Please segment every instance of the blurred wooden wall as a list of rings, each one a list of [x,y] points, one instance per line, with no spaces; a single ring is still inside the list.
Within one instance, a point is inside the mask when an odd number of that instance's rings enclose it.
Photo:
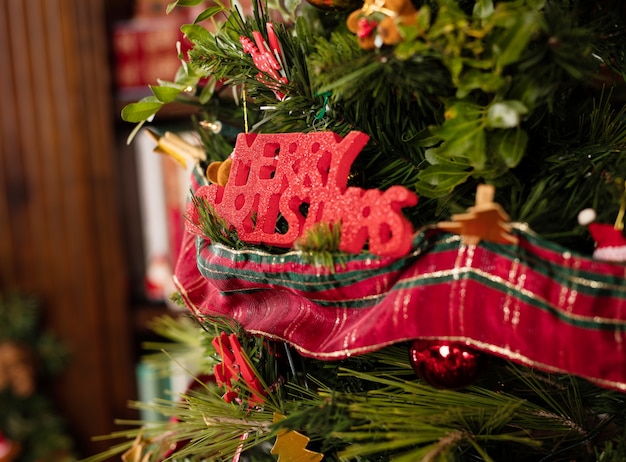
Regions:
[[[124,249],[121,234],[121,216],[118,190],[109,67],[105,23],[105,0],[1,0],[0,5],[0,290],[19,289],[40,297],[48,325],[70,349],[73,356],[70,365],[57,381],[53,391],[59,411],[65,416],[83,454],[103,449],[111,443],[90,444],[90,437],[112,431],[114,419],[128,416],[127,400],[134,398],[132,343]]]

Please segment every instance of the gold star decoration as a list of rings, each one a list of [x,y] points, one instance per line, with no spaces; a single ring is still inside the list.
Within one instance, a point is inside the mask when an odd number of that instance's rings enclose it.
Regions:
[[[311,439],[293,430],[281,430],[278,434],[274,445],[271,450],[271,454],[278,455],[278,462],[320,462],[323,458],[323,454],[305,449]],[[286,417],[276,413],[274,415],[274,423]]]
[[[495,192],[495,188],[491,185],[479,185],[477,190],[476,197],[475,206],[468,208],[467,213],[452,215],[452,222],[442,222],[438,223],[437,227],[445,231],[461,235],[464,244],[469,245],[476,245],[482,240],[496,243],[509,244],[518,244],[518,238],[510,233],[511,229],[509,222],[510,218],[499,204],[493,202]]]

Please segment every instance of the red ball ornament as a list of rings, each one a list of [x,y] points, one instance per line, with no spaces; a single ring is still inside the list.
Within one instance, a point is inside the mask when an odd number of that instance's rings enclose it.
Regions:
[[[462,343],[456,342],[417,340],[410,345],[410,362],[415,372],[420,379],[435,387],[451,389],[460,388],[470,385],[478,376],[483,369],[485,358],[482,354],[468,347]]]

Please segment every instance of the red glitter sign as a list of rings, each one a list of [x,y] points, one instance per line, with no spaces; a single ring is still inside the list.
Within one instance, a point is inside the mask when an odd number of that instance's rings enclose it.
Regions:
[[[295,241],[317,223],[341,224],[340,250],[356,254],[369,242],[369,252],[382,256],[404,256],[410,249],[413,231],[411,223],[402,215],[401,208],[417,204],[417,195],[402,186],[393,186],[385,191],[346,186],[351,164],[370,138],[365,133],[353,131],[344,138],[331,132],[276,134],[239,134],[232,156],[232,166],[228,183],[224,187],[216,184],[201,187],[196,192],[196,197],[207,200],[214,208],[216,213],[234,227],[242,241],[257,244],[262,243],[282,247],[292,247]],[[288,226],[285,232],[277,232],[277,224],[281,216]]]

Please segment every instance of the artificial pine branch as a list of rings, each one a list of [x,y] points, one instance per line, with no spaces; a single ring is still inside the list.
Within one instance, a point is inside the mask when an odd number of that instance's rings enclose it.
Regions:
[[[302,252],[303,261],[329,269],[333,272],[336,264],[341,264],[345,255],[339,250],[341,234],[341,223],[330,224],[324,223],[318,223],[304,234],[294,245],[295,249]]]
[[[227,13],[227,20],[212,34],[196,23],[185,30],[194,44],[187,67],[189,78],[201,76],[224,80],[229,86],[244,85],[250,98],[249,112],[254,130],[268,132],[330,130],[344,136],[349,130],[362,130],[372,138],[353,166],[361,187],[384,189],[396,183],[414,190],[422,197],[417,206],[406,212],[416,227],[447,218],[471,205],[476,182],[487,181],[496,184],[503,205],[514,219],[525,220],[546,237],[585,251],[589,241],[580,238],[582,231],[572,219],[578,212],[571,209],[590,197],[593,205],[601,204],[614,195],[611,185],[600,182],[570,192],[568,206],[557,210],[566,220],[554,220],[552,207],[536,208],[538,188],[549,194],[548,183],[558,189],[564,183],[551,180],[587,174],[592,165],[584,159],[616,148],[591,137],[591,144],[570,142],[580,119],[590,113],[598,79],[615,87],[619,82],[605,71],[611,69],[618,75],[623,72],[624,47],[618,45],[625,29],[622,8],[615,0],[592,5],[567,1],[525,2],[494,2],[494,13],[477,15],[472,2],[435,1],[418,2],[419,28],[404,30],[405,40],[397,46],[370,52],[359,49],[355,38],[343,25],[330,22],[331,29],[324,29],[324,21],[305,21],[301,16],[292,23],[276,24],[276,32],[283,49],[285,69],[289,82],[283,89],[289,98],[277,102],[271,89],[257,79],[251,57],[242,52],[239,36],[250,36],[255,29],[265,35],[269,15],[260,2],[255,2],[251,18],[223,7],[211,9],[211,14]],[[519,124],[500,128],[492,110],[495,103],[519,113]],[[535,164],[544,162],[546,177],[536,176]],[[555,223],[568,223],[567,231],[551,229]],[[608,215],[615,212],[613,207],[602,209]],[[566,162],[575,168],[559,170]]]
[[[353,166],[353,185],[382,188],[399,183],[421,194],[419,206],[408,212],[414,224],[430,224],[473,205],[476,183],[489,182],[497,185],[497,199],[515,220],[527,221],[534,230],[573,249],[588,249],[583,229],[574,222],[580,208],[594,206],[602,220],[611,222],[618,208],[626,166],[626,121],[618,81],[624,74],[624,6],[614,0],[595,2],[545,0],[493,1],[472,1],[433,0],[416,2],[418,27],[403,27],[403,43],[370,51],[360,49],[354,36],[343,25],[346,16],[338,15],[331,34],[322,21],[309,24],[301,18],[275,27],[284,52],[287,99],[278,102],[272,90],[257,79],[252,59],[243,52],[238,38],[260,31],[265,37],[268,14],[257,1],[250,19],[233,12],[215,34],[200,30],[198,24],[186,29],[194,45],[189,66],[197,74],[222,79],[229,85],[246,87],[253,131],[282,132],[327,129],[344,136],[350,130],[364,130],[372,139]],[[300,357],[292,348],[277,341],[248,335],[236,326],[222,326],[206,318],[202,326],[209,341],[223,330],[235,333],[267,392],[267,402],[255,410],[243,403],[225,403],[213,385],[207,385],[175,402],[161,402],[159,409],[179,422],[166,428],[176,440],[191,439],[195,442],[181,453],[191,456],[223,450],[230,457],[241,443],[241,435],[250,432],[249,449],[270,442],[278,428],[304,432],[328,460],[548,460],[624,460],[625,397],[574,377],[547,374],[494,359],[486,376],[464,390],[438,390],[415,378],[403,344],[335,362]],[[233,248],[240,245],[230,228],[198,203],[210,239]],[[272,426],[269,412],[280,411],[287,418]],[[214,434],[216,423],[228,425],[225,435]],[[333,248],[333,244],[313,242],[314,248]],[[614,88],[603,93],[602,84]]]
[[[558,461],[580,456],[582,446],[598,456],[598,460],[619,461],[625,449],[621,440],[625,429],[626,400],[622,394],[599,388],[588,382],[567,375],[547,374],[492,358],[488,371],[474,385],[462,390],[442,390],[426,384],[415,377],[404,344],[398,344],[371,353],[334,362],[321,361],[301,357],[285,345],[247,334],[230,322],[207,318],[202,321],[205,346],[219,331],[237,332],[246,358],[264,385],[268,397],[261,406],[249,407],[245,401],[228,403],[222,398],[223,391],[210,382],[200,381],[195,389],[171,400],[158,400],[153,403],[133,403],[133,407],[158,411],[171,421],[150,424],[142,430],[150,448],[179,446],[172,460],[199,460],[214,454],[217,460],[230,460],[238,450],[260,450],[274,440],[277,431],[283,429],[301,432],[311,439],[310,449],[323,452],[327,460],[356,460],[364,462],[382,460],[437,460],[454,455],[455,460],[535,460]],[[189,343],[179,328],[168,322],[161,326],[168,337]],[[140,431],[136,428],[112,436],[135,438]],[[285,419],[272,423],[274,411],[286,415]],[[137,427],[145,426],[148,422],[119,422]],[[236,385],[245,392],[247,384],[240,380]],[[129,448],[127,443],[116,448],[118,452]],[[285,361],[284,351],[290,351],[290,361]]]
[[[223,219],[216,214],[214,209],[210,203],[205,199],[192,194],[191,201],[196,211],[198,219],[198,223],[196,223],[188,217],[192,226],[198,227],[202,234],[213,243],[223,244],[233,248],[242,248],[244,244],[239,239],[235,230]]]
[[[261,409],[251,412],[235,404],[226,403],[221,395],[207,387],[207,389],[181,395],[179,401],[174,403],[166,400],[160,400],[154,404],[147,406],[143,403],[132,403],[133,407],[157,410],[176,424],[166,423],[145,427],[146,436],[156,439],[163,435],[169,435],[166,443],[182,443],[182,447],[175,454],[176,460],[184,460],[186,456],[194,460],[204,460],[208,457],[214,457],[218,460],[232,460],[236,453],[270,440],[274,437],[272,426],[273,411],[269,409]]]
[[[394,183],[413,188],[423,197],[410,215],[416,226],[464,209],[478,176],[495,183],[512,205],[511,215],[525,217],[517,210],[531,210],[536,197],[532,187],[519,184],[518,174],[526,184],[523,164],[512,171],[497,160],[504,146],[519,146],[507,154],[512,166],[522,151],[518,142],[508,142],[503,129],[496,130],[495,144],[488,141],[493,134],[482,127],[485,111],[493,101],[518,101],[529,110],[512,140],[530,139],[524,162],[533,163],[559,148],[556,133],[571,136],[578,118],[588,112],[593,80],[600,77],[614,87],[619,82],[602,69],[607,68],[623,74],[624,48],[620,39],[624,33],[623,8],[618,0],[595,3],[558,1],[534,2],[495,2],[495,14],[475,16],[474,1],[418,1],[420,28],[405,30],[405,41],[397,46],[366,53],[357,47],[355,37],[342,26],[332,23],[332,35],[315,20],[310,27],[302,18],[275,27],[283,49],[289,83],[285,89],[288,99],[277,103],[271,90],[257,80],[251,58],[242,52],[239,37],[258,30],[266,34],[267,10],[257,1],[250,19],[224,7],[211,9],[211,14],[231,13],[217,33],[208,33],[195,23],[186,30],[195,47],[190,53],[189,74],[223,79],[230,85],[245,85],[255,104],[276,107],[261,114],[251,106],[249,112],[262,117],[253,125],[257,131],[308,131],[321,128],[343,134],[352,129],[363,130],[371,136],[370,146],[364,149],[355,167],[363,172],[360,186],[385,188]],[[487,137],[487,166],[478,168],[459,157],[451,158],[451,151],[433,141],[425,145],[427,128],[445,125],[444,110],[463,107],[453,104],[454,98],[478,103],[480,118],[467,119],[472,129],[466,138],[457,130],[438,132],[444,139],[469,140],[479,156],[482,144],[475,141]],[[507,40],[518,30],[511,26],[512,18],[534,18],[541,7],[541,19],[519,23],[536,31],[528,42]],[[552,211],[534,211],[532,226],[554,223]],[[585,153],[569,144],[568,155],[583,160]],[[590,191],[581,191],[580,195],[571,196],[572,205],[587,197]],[[603,203],[596,194],[608,194],[593,189],[593,202]],[[561,234],[548,229],[548,236],[558,240]],[[328,103],[319,95],[332,89]],[[438,195],[434,205],[427,195]],[[597,151],[612,148],[598,144]],[[563,242],[571,243],[572,233]],[[504,55],[493,53],[500,48]]]
[[[198,322],[194,319],[182,316],[176,319],[166,315],[154,319],[147,327],[164,340],[144,342],[141,347],[148,353],[142,356],[142,361],[153,366],[165,377],[171,374],[172,362],[182,365],[194,364],[199,374],[212,373],[213,366],[219,362],[215,357],[212,345],[203,343],[206,337],[201,334]]]
[[[620,196],[623,190],[623,182],[626,175],[626,107],[616,108],[611,97],[611,91],[606,90],[592,100],[590,111],[579,115],[575,123],[570,124],[570,131],[563,131],[560,137],[553,138],[551,146],[547,148],[537,146],[534,159],[523,162],[517,172],[520,182],[515,188],[511,188],[511,195],[520,194],[524,197],[502,199],[506,203],[510,203],[508,210],[513,219],[529,223],[532,228],[546,237],[562,243],[569,243],[571,248],[583,249],[593,244],[584,238],[586,234],[576,221],[577,214],[583,209],[589,207],[597,210],[599,222],[613,222],[618,212]],[[541,171],[543,175],[536,175],[535,171]]]

